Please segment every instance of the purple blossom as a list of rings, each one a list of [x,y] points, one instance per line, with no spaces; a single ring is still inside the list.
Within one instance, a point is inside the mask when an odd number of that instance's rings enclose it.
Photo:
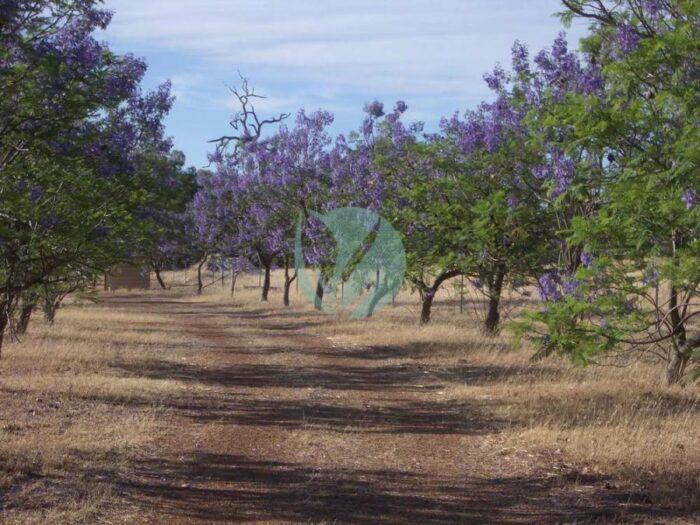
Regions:
[[[407,104],[404,101],[400,100],[398,101],[397,101],[395,105],[394,110],[396,113],[400,113],[402,114],[406,112],[408,108]]]
[[[628,54],[633,52],[639,45],[640,38],[634,26],[626,22],[624,22],[618,25],[615,40],[620,50],[624,54]]]
[[[573,179],[575,168],[572,160],[561,155],[557,155],[554,159],[554,168],[553,173],[555,186],[552,194],[556,198],[565,192],[569,187]]]
[[[497,91],[503,89],[504,86],[508,79],[505,70],[499,65],[497,65],[492,72],[484,75],[484,79],[490,89]]]
[[[682,200],[685,205],[686,209],[691,210],[700,204],[700,196],[696,190],[692,189],[688,189],[683,192],[682,196]]]
[[[583,265],[588,268],[592,267],[594,262],[594,258],[592,254],[587,252],[582,252],[580,256],[580,260]]]
[[[549,301],[557,301],[562,299],[562,295],[560,289],[559,290],[560,279],[557,273],[552,271],[547,271],[539,279],[538,283],[539,293],[542,300]]]
[[[529,72],[529,61],[528,50],[526,46],[519,41],[515,41],[512,48],[512,65],[513,69],[517,74],[521,74]]]
[[[42,187],[37,185],[37,186],[32,187],[30,191],[30,198],[33,203],[37,203],[41,198],[43,195],[44,191]]]
[[[385,114],[384,109],[384,105],[380,102],[376,100],[372,102],[365,105],[364,111],[369,114],[370,117],[375,118],[380,118]]]
[[[581,282],[571,277],[563,279],[562,285],[562,289],[565,295],[570,296],[574,296],[578,294]]]
[[[543,180],[547,179],[550,175],[550,171],[548,167],[544,166],[538,166],[534,168],[533,167],[532,172],[534,177],[539,180]]]
[[[552,45],[551,50],[542,50],[535,57],[534,61],[537,67],[537,76],[532,83],[532,88],[525,96],[534,104],[542,98],[542,90],[550,89],[555,100],[561,100],[567,92],[578,92],[586,94],[599,93],[603,86],[602,75],[598,66],[590,63],[582,63],[577,54],[569,51],[565,34],[561,32]]]
[[[560,62],[567,57],[568,53],[568,44],[566,39],[566,35],[564,32],[560,32],[554,42],[552,46],[552,55],[555,60]]]
[[[421,121],[417,121],[419,122],[414,122],[409,125],[409,132],[414,135],[419,134],[423,132],[425,127],[425,123]]]
[[[654,22],[658,22],[661,17],[662,11],[664,7],[663,0],[641,0],[642,8],[647,16]]]
[[[366,138],[370,136],[373,132],[374,128],[374,123],[372,119],[371,118],[368,118],[364,119],[361,127],[361,131],[364,137]]]

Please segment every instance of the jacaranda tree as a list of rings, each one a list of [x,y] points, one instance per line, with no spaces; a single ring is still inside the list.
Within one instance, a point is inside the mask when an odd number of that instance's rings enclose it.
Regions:
[[[592,21],[591,35],[583,41],[583,49],[601,66],[605,85],[604,94],[572,101],[560,115],[568,115],[571,144],[582,145],[590,150],[606,152],[599,167],[604,173],[594,190],[601,205],[591,214],[581,214],[573,219],[569,233],[570,241],[583,247],[581,265],[572,277],[550,276],[543,284],[543,294],[548,300],[547,308],[534,316],[545,347],[566,352],[579,361],[590,362],[609,350],[620,350],[632,356],[655,353],[667,362],[667,381],[674,384],[693,371],[690,365],[700,346],[700,334],[690,332],[693,318],[700,314],[697,308],[700,277],[700,220],[697,197],[700,186],[698,167],[698,70],[700,8],[696,1],[630,0],[613,5],[565,0],[567,21],[580,16]]]
[[[139,86],[146,64],[129,56],[118,56],[93,37],[94,30],[107,26],[112,14],[98,8],[98,1],[26,1],[4,2],[0,10],[0,119],[0,339],[20,302],[30,308],[39,293],[49,300],[46,307],[55,312],[55,297],[90,282],[117,260],[124,259],[144,231],[138,214],[148,202],[153,182],[149,159],[166,154],[171,145],[163,136],[162,119],[172,103],[167,83],[152,93],[143,93]]]

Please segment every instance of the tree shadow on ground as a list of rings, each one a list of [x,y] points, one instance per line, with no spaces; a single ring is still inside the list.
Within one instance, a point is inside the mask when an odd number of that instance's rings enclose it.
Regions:
[[[422,391],[439,389],[441,384],[432,379],[428,368],[419,366],[401,365],[390,365],[374,367],[352,366],[302,366],[263,364],[248,364],[216,366],[208,367],[193,364],[168,361],[143,361],[134,363],[130,362],[116,362],[111,365],[131,377],[145,377],[151,379],[173,379],[215,386],[265,388],[322,388],[330,390],[354,390],[379,392],[390,390],[413,391]]]
[[[317,429],[345,433],[426,434],[447,434],[470,435],[491,433],[504,426],[505,422],[488,416],[476,405],[469,403],[444,403],[417,401],[381,405],[359,406],[340,405],[308,401],[249,399],[235,400],[202,410],[189,411],[188,415],[195,420],[249,426],[265,426],[298,430],[310,430]]]
[[[650,516],[649,507],[628,494],[602,490],[588,496],[559,494],[560,479],[540,477],[508,477],[492,479],[420,475],[407,472],[390,470],[361,470],[316,468],[299,464],[257,460],[235,455],[194,453],[173,461],[159,460],[141,461],[129,478],[117,478],[116,482],[124,497],[144,506],[149,506],[158,501],[159,510],[174,517],[207,522],[227,522],[279,520],[294,522],[321,522],[375,524],[419,523],[426,524],[469,523],[547,523],[633,520],[635,516]],[[669,517],[668,513],[658,511],[657,515]]]

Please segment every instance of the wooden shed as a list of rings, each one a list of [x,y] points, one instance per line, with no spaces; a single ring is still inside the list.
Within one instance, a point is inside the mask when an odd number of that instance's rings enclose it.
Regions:
[[[148,267],[129,264],[120,264],[113,267],[110,271],[105,274],[105,290],[114,291],[120,289],[125,289],[129,290],[133,289],[144,290],[150,289],[150,270]]]

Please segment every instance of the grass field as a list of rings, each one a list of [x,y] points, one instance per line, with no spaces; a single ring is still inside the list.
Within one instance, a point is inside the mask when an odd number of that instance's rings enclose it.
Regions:
[[[142,293],[100,293],[97,303],[72,297],[51,328],[36,317],[23,341],[7,345],[0,363],[0,520],[4,523],[178,523],[226,521],[399,523],[624,521],[691,523],[700,518],[700,389],[664,386],[660,364],[647,363],[579,369],[555,358],[532,364],[528,350],[513,350],[506,332],[497,338],[483,336],[474,302],[467,300],[461,313],[456,289],[447,287],[438,298],[431,326],[418,327],[418,298],[406,291],[372,319],[352,321],[315,312],[299,291],[292,292],[292,308],[282,307],[281,276],[274,274],[270,303],[259,302],[258,276],[242,276],[231,299],[228,282],[210,284],[201,297],[194,294],[194,274],[166,274],[171,290]]]

